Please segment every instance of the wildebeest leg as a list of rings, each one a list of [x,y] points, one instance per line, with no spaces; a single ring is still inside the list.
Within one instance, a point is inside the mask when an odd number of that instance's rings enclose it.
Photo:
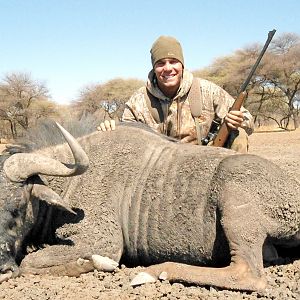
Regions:
[[[158,279],[164,280],[168,280],[171,282],[182,282],[191,284],[202,285],[216,286],[221,288],[242,290],[255,291],[262,291],[266,286],[266,281],[263,275],[255,275],[252,269],[251,264],[249,261],[249,257],[254,256],[254,252],[261,251],[261,247],[256,247],[256,249],[248,249],[248,254],[242,256],[236,250],[236,254],[233,254],[230,266],[222,268],[199,267],[195,266],[178,263],[168,262],[151,266],[145,269],[145,271],[140,273],[132,280],[131,285],[139,285],[148,282],[154,282]]]
[[[107,257],[99,255],[101,253],[85,254],[81,251],[76,253],[76,251],[73,247],[67,246],[49,246],[45,248],[29,254],[25,257],[20,266],[20,274],[49,274],[59,276],[78,276],[83,273],[87,273],[96,269],[102,271],[110,272],[117,269],[121,254],[121,250],[117,253],[111,255],[115,260]]]
[[[21,273],[26,274],[45,274],[73,276],[78,276],[82,273],[85,273],[97,269],[103,271],[112,271],[118,266],[123,250],[123,238],[120,226],[112,226],[108,227],[106,222],[103,222],[104,225],[100,227],[94,226],[88,222],[88,217],[83,228],[79,227],[77,223],[73,224],[67,224],[66,227],[61,227],[56,231],[60,236],[67,235],[67,238],[61,240],[60,244],[48,246],[35,252],[33,252],[25,256],[21,263],[20,268]],[[88,233],[86,228],[92,228]]]
[[[221,288],[242,290],[251,291],[262,291],[266,286],[266,282],[264,278],[260,277],[254,277],[247,261],[238,256],[235,256],[230,266],[223,268],[219,268],[199,267],[178,263],[168,262],[148,267],[145,271],[140,273],[132,280],[131,285],[139,285],[148,282],[154,282],[158,279],[164,280],[168,280],[171,282],[181,282],[199,285],[216,286]]]
[[[134,278],[131,285],[138,285],[147,282],[153,282],[158,279],[166,279],[172,282],[182,282],[199,285],[206,285],[215,286],[228,289],[233,289],[253,291],[262,291],[266,286],[266,281],[263,272],[262,246],[266,236],[263,227],[259,225],[263,220],[263,216],[256,210],[247,195],[241,190],[237,191],[232,187],[226,191],[225,188],[222,193],[223,197],[220,209],[222,217],[221,222],[229,244],[231,256],[231,263],[229,266],[222,268],[198,267],[179,263],[168,262],[148,267]],[[233,196],[239,195],[243,203],[238,202]]]

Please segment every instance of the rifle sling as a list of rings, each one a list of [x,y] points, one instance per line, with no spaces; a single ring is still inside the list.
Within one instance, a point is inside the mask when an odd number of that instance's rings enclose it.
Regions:
[[[193,78],[193,80],[188,96],[191,112],[193,118],[197,118],[201,116],[202,112],[202,91],[198,81],[197,78]]]
[[[199,122],[198,118],[201,116],[202,112],[202,91],[196,78],[193,78],[192,86],[191,87],[188,95],[191,112],[195,122],[195,126],[196,130],[198,145],[201,145],[202,143],[201,141],[203,133],[202,132],[202,128]]]

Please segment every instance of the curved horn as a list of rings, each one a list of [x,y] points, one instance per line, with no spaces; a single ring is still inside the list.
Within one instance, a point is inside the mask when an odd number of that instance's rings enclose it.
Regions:
[[[38,174],[67,177],[68,176],[72,176],[79,175],[85,172],[89,165],[89,160],[86,154],[80,145],[75,138],[60,125],[56,123],[61,132],[69,145],[74,157],[75,162],[73,166],[68,166],[56,160],[40,154],[32,153],[18,153],[13,155],[7,159],[4,163],[3,169],[7,176],[10,180],[16,182],[20,182],[24,181],[29,177],[33,175]]]
[[[34,184],[32,190],[32,195],[48,203],[48,204],[56,206],[68,211],[76,215],[76,214],[64,199],[62,198],[55,192],[50,188],[42,184]]]

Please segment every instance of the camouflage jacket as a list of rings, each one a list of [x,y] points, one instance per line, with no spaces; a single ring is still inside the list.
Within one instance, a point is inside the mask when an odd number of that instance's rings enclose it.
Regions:
[[[134,93],[126,104],[124,112],[122,117],[122,121],[142,122],[148,125],[156,131],[186,142],[197,143],[197,137],[194,118],[191,113],[189,101],[189,92],[193,79],[193,75],[189,71],[185,70],[181,84],[176,96],[172,99],[166,97],[160,90],[157,85],[153,69],[149,74],[146,86],[142,87]],[[212,82],[197,77],[198,84],[201,90],[202,106],[202,112],[198,120],[202,129],[202,137],[206,137],[208,133],[213,120],[219,118],[222,122],[228,111],[233,104],[234,100],[226,91]],[[160,101],[163,111],[167,111],[167,117],[164,124],[158,123],[153,117],[148,107],[145,97],[145,88],[155,97]],[[253,119],[249,111],[242,107],[244,118],[243,127],[249,135],[253,132]]]

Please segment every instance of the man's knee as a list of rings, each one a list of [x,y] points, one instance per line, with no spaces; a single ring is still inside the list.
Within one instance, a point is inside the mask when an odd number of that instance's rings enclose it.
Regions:
[[[229,134],[228,140],[225,147],[231,149],[240,153],[247,153],[249,148],[249,139],[248,135],[244,129],[242,128],[237,129],[239,130],[235,130],[231,131],[230,136]]]

